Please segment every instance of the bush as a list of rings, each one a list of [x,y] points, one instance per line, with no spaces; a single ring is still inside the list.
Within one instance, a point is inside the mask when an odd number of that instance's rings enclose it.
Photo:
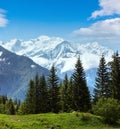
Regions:
[[[103,117],[105,121],[106,122],[110,124],[116,123],[120,117],[120,106],[117,100],[116,100],[112,98],[107,98],[101,97],[103,98],[99,99],[97,103],[95,103],[97,104],[93,106],[93,110],[94,114],[98,115]]]
[[[21,115],[27,114],[27,112],[26,103],[24,101],[20,106],[19,111],[18,109],[18,114]]]
[[[85,121],[89,121],[91,117],[90,116],[90,115],[86,113],[82,113],[81,116],[81,120],[87,122]]]

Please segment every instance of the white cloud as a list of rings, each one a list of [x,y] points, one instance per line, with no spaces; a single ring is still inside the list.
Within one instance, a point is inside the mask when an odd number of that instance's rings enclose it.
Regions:
[[[0,9],[0,27],[5,27],[7,25],[8,21],[5,16],[5,13],[6,11],[2,9]]]
[[[99,0],[99,6],[102,8],[99,10],[97,10],[92,13],[91,18],[95,18],[99,16],[110,16],[115,14],[120,15],[120,0]]]
[[[86,28],[81,28],[77,30],[76,29],[73,33],[76,35],[81,36],[85,36],[100,37],[104,37],[102,38],[107,37],[120,36],[120,18],[112,18],[114,19],[109,19],[101,21],[99,21],[91,25],[90,27]]]
[[[114,19],[109,19],[101,21],[99,21],[95,23],[94,23],[88,27],[84,28],[80,28],[80,29],[74,31],[73,34],[73,35],[76,40],[76,41],[85,42],[83,43],[88,42],[95,42],[93,41],[101,43],[103,45],[105,45],[116,50],[117,49],[120,47],[120,18],[112,18]]]
[[[98,17],[103,17],[107,19],[103,20],[96,21],[87,27],[82,27],[79,29],[74,31],[73,33],[75,37],[72,37],[76,39],[76,41],[87,42],[93,42],[95,41],[100,43],[103,45],[105,45],[106,42],[106,45],[110,47],[115,49],[120,47],[120,0],[98,0],[99,2],[100,9],[97,10],[92,13],[90,19],[92,18],[94,19]],[[110,16],[109,18],[103,16]]]

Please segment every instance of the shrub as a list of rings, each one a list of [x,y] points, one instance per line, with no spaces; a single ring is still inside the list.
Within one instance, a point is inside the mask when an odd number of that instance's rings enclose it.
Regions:
[[[27,114],[27,112],[26,103],[24,101],[20,106],[19,110],[18,111],[19,116],[20,115]]]
[[[107,98],[101,97],[103,98],[100,98],[96,104],[96,105],[93,106],[93,110],[94,114],[98,115],[103,117],[105,121],[106,122],[110,124],[116,123],[120,117],[120,106],[117,100],[112,98]]]
[[[86,113],[82,113],[81,116],[81,120],[87,122],[85,121],[89,121],[91,117],[90,116],[90,115]]]

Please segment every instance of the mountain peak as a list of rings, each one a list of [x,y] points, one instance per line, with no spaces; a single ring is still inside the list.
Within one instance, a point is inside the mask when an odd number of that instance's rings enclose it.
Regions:
[[[113,53],[113,51],[112,50],[105,47],[96,42],[84,44],[68,42],[69,41],[64,41],[62,38],[58,37],[52,37],[44,36],[44,35],[34,39],[26,41],[14,40],[2,45],[9,50],[15,53],[20,55],[24,55],[30,58],[35,62],[40,65],[48,69],[49,69],[54,63],[57,70],[57,73],[60,78],[63,78],[66,72],[67,72],[69,77],[72,72],[73,72],[76,61],[78,57],[79,54],[81,58],[81,59],[84,69],[90,73],[91,69],[96,69],[98,66],[101,55],[104,54],[107,62],[111,61],[111,57]],[[87,78],[89,78],[89,80],[93,80],[93,77],[91,77],[91,74],[87,74]],[[32,64],[29,66],[33,69],[35,69],[36,68],[34,64]],[[4,55],[1,52],[2,56]],[[92,71],[95,72],[95,70]]]
[[[8,48],[9,48],[13,51],[19,51],[22,47],[21,48],[22,41],[18,39],[11,39],[13,40],[9,40],[11,41],[6,44]]]
[[[55,51],[55,52],[57,55],[56,56],[58,57],[58,55],[59,55],[59,58],[61,55],[62,57],[67,57],[67,55],[66,55],[67,53],[72,53],[76,51],[73,49],[73,47],[71,46],[71,43],[67,41],[64,41],[57,45],[53,51]],[[55,56],[55,53],[54,56]],[[59,54],[58,54],[59,53]]]
[[[59,43],[65,40],[62,39],[64,38],[56,37],[51,37],[44,35],[39,36],[37,39],[34,39],[37,41],[49,43],[47,42],[52,41],[58,43],[59,41]]]
[[[59,37],[51,37],[44,35],[43,35],[39,37],[38,38],[22,42],[22,41],[16,39],[9,42],[2,46],[4,46],[9,50],[18,54],[27,56],[40,65],[49,69],[52,64],[55,64],[56,68],[57,66],[58,71],[64,71],[61,69],[65,69],[63,68],[68,67],[68,64],[74,66],[76,58],[79,56],[77,55],[81,55],[81,57],[85,70],[90,68],[97,67],[99,62],[99,58],[100,58],[102,54],[104,54],[108,62],[109,61],[111,60],[111,56],[113,53],[113,51],[101,45],[97,42],[90,43],[84,44],[77,43],[73,43],[66,41]],[[70,67],[71,70],[73,70],[73,67]]]
[[[97,42],[91,42],[93,43],[89,43],[87,44],[95,47],[99,47],[101,45]]]
[[[4,44],[1,40],[0,43],[1,46]]]
[[[42,41],[50,40],[51,38],[50,37],[45,35],[42,35],[38,37],[37,40]]]

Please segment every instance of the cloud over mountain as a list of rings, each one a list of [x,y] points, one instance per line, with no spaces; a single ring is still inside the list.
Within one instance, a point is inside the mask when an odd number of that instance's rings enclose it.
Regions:
[[[75,31],[74,32],[75,35],[86,36],[95,36],[103,38],[105,37],[118,36],[120,35],[120,18],[112,18],[114,19],[109,19],[101,21],[99,21],[95,23],[94,23],[90,26],[87,28],[88,27],[84,28],[81,28]]]
[[[85,27],[81,27],[78,29],[73,31],[73,34],[76,38],[81,39],[85,39],[83,40],[92,42],[94,41],[99,42],[108,46],[112,48],[115,46],[116,46],[116,48],[120,47],[119,40],[120,42],[120,0],[98,0],[99,2],[100,9],[99,10],[95,10],[91,15],[92,16],[88,19],[92,22],[91,23],[89,26]],[[96,18],[99,17],[99,19]],[[107,17],[104,17],[105,16]]]
[[[76,30],[73,32],[74,36],[78,38],[87,39],[89,41],[95,41],[103,43],[101,44],[106,44],[107,46],[111,46],[112,49],[115,46],[119,47],[120,43],[119,45],[120,37],[120,18],[111,18],[113,19],[108,19],[100,21],[98,21],[92,24],[88,27],[84,28],[79,28],[81,29]]]

